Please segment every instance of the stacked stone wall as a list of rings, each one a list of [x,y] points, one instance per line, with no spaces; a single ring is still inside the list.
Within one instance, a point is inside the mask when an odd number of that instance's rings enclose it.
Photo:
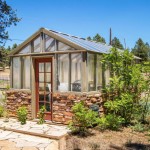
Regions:
[[[28,112],[27,118],[30,119],[31,119],[31,109],[32,111],[31,106],[31,92],[27,91],[15,90],[10,90],[6,92],[6,96],[7,98],[6,103],[6,107],[8,111],[10,117],[17,117],[17,109],[22,106],[25,106],[27,108]]]
[[[103,99],[101,93],[91,92],[84,93],[64,92],[57,92],[53,93],[53,105],[52,109],[53,109],[52,121],[54,122],[66,124],[71,120],[73,115],[71,110],[74,104],[79,102],[81,101],[85,101],[85,104],[89,107],[94,104],[98,105],[100,114],[101,114],[104,112],[103,105]],[[17,117],[17,109],[22,106],[24,106],[27,108],[28,112],[28,119],[32,119],[31,116],[33,109],[32,111],[31,104],[31,91],[14,90],[10,90],[6,92],[7,99],[6,102],[6,107],[9,113],[9,116],[12,117]]]

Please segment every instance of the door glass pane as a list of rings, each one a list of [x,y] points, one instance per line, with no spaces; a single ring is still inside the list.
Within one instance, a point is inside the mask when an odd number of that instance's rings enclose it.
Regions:
[[[51,80],[51,73],[45,73],[45,78],[46,76],[45,82],[49,82],[50,84]]]
[[[39,102],[39,109],[43,108],[41,107],[44,106],[44,102]]]
[[[44,73],[39,73],[39,82],[44,82]]]
[[[47,93],[46,96],[46,102],[50,102],[51,98],[51,94],[49,93]]]
[[[44,93],[39,93],[39,101],[44,101]]]
[[[39,63],[39,72],[44,72],[44,63]]]
[[[51,92],[51,83],[46,83],[46,90],[47,92]]]
[[[45,63],[45,72],[51,72],[51,63]]]
[[[44,89],[44,83],[39,83],[39,91],[44,91],[45,87]]]
[[[46,105],[45,108],[46,106],[46,111],[50,111],[50,103],[46,103]]]

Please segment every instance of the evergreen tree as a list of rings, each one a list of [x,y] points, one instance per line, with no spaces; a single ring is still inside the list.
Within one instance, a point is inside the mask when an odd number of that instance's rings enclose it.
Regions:
[[[123,50],[124,48],[120,41],[117,37],[115,37],[111,40],[113,41],[111,42],[113,47]]]
[[[11,7],[11,6],[8,5],[5,0],[0,0],[0,44],[3,44],[6,39],[7,41],[8,37],[8,31],[6,29],[12,25],[16,25],[20,20],[17,16],[16,14],[16,10],[15,12]]]
[[[16,48],[17,46],[17,44],[15,42],[12,47],[12,50]]]
[[[97,34],[93,37],[93,41],[104,43],[106,43],[105,39],[98,34]]]
[[[139,38],[136,43],[133,49],[132,50],[133,54],[136,56],[140,57],[143,61],[147,61],[148,60],[148,56],[150,49],[150,47],[148,43],[144,43],[142,39],[140,38]]]
[[[91,41],[89,40],[91,40],[93,39],[89,36],[88,35],[87,40]]]

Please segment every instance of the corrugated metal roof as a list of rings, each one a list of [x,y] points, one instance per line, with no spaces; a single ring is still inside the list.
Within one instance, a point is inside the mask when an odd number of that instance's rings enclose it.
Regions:
[[[70,41],[71,42],[84,48],[90,51],[102,53],[109,53],[109,52],[112,47],[113,46],[109,46],[105,44],[99,42],[91,41],[87,40],[83,38],[81,38],[74,36],[59,32],[58,32],[51,30],[50,31],[59,36],[65,39]]]

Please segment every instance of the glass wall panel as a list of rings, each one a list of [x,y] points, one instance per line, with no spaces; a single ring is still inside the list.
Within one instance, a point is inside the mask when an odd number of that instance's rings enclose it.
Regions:
[[[31,51],[31,47],[32,46],[28,45],[22,49],[19,53],[20,54],[30,53]]]
[[[57,80],[58,87],[58,91],[68,91],[68,87],[69,75],[68,77],[69,73],[69,58],[68,54],[59,54],[58,57],[58,80],[57,78],[58,82]]]
[[[102,87],[102,68],[101,59],[101,55],[98,55],[97,53],[97,88],[99,91]]]
[[[81,66],[82,58],[80,53],[78,54],[71,54],[71,90],[74,91],[81,91]]]
[[[75,50],[75,49],[59,41],[58,44],[58,51],[73,50]]]
[[[92,54],[88,53],[88,90],[91,91],[96,91],[96,56],[95,58],[96,54]]]
[[[39,37],[35,39],[33,43],[34,47],[34,52],[40,52],[40,35]]]
[[[20,57],[13,57],[13,88],[17,89],[21,88],[21,68]]]
[[[23,57],[22,61],[23,59],[23,80],[22,78],[23,82],[23,89],[30,89],[30,56],[25,56],[27,57]]]
[[[109,85],[110,75],[110,70],[108,68],[105,72],[105,84],[108,85]]]
[[[55,39],[52,38],[47,35],[45,35],[45,52],[54,51],[55,51]]]

